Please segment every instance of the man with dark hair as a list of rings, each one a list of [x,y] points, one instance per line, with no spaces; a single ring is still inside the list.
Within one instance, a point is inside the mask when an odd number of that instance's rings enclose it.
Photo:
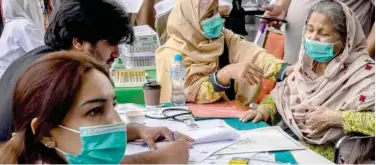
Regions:
[[[116,1],[110,0],[70,0],[64,2],[58,9],[48,27],[45,36],[45,45],[37,48],[27,53],[23,56],[15,60],[7,69],[0,80],[0,91],[1,95],[0,104],[0,142],[3,142],[11,138],[12,128],[12,107],[13,91],[16,83],[20,75],[35,61],[40,57],[51,52],[62,50],[72,50],[85,52],[87,54],[93,56],[100,61],[104,63],[110,68],[111,65],[118,56],[118,44],[128,43],[132,43],[134,39],[133,29],[125,9]],[[144,164],[158,163],[171,164],[176,164],[187,163],[188,157],[188,148],[189,144],[186,140],[193,140],[179,133],[180,139],[163,148],[158,149],[152,152],[129,156],[126,156],[122,163],[133,164],[139,163]],[[142,139],[148,144],[151,149],[156,149],[154,141],[161,135],[167,139],[172,140],[173,133],[168,129],[163,127],[158,127],[154,128],[130,123],[127,127],[127,132],[128,140]]]

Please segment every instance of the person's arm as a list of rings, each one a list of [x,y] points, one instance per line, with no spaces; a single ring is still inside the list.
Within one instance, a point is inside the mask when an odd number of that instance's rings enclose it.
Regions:
[[[129,155],[125,156],[121,164],[185,164],[188,162],[189,156],[189,148],[192,147],[190,143],[189,145],[185,140],[179,139],[177,140],[157,149],[153,151],[145,152],[133,155]]]
[[[367,44],[368,42],[367,48],[370,56],[373,58],[375,57],[375,24],[374,24],[370,33],[367,39]]]
[[[345,133],[350,133],[355,132],[362,133],[368,135],[374,136],[375,134],[375,121],[374,112],[358,112],[346,111],[342,113],[343,127]]]
[[[127,133],[127,140],[130,141],[134,141],[141,138],[139,132],[141,131],[139,130],[143,128],[141,127],[145,127],[145,126],[138,124],[128,124],[126,125]]]
[[[276,123],[276,119],[277,109],[274,99],[273,100],[272,96],[269,95],[265,97],[261,102],[257,108],[259,110],[267,110],[270,117],[271,121],[273,124]]]
[[[129,155],[125,156],[123,162],[122,160],[121,164],[156,164],[157,156],[156,152],[154,152],[148,151],[150,152],[139,153],[141,154]]]
[[[246,62],[254,64],[258,66],[262,71],[262,78],[267,79],[273,80],[282,81],[286,74],[287,64],[285,61],[278,59],[274,56],[266,52],[266,50],[253,43],[246,40],[228,30],[225,30],[226,42],[229,48],[229,52],[230,58],[233,63]]]
[[[291,0],[278,0],[277,5],[280,5],[286,12],[287,14],[290,4],[291,4]]]
[[[219,84],[216,79],[216,73],[213,73],[211,76],[207,77],[205,81],[201,84],[199,91],[196,98],[196,102],[199,104],[213,103],[214,102],[218,100],[224,95],[224,91],[230,87],[226,87]]]

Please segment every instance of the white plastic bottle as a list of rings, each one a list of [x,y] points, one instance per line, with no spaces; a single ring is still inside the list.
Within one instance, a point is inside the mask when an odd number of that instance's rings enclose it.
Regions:
[[[184,95],[185,81],[185,67],[183,63],[182,62],[182,55],[178,54],[176,54],[174,58],[174,62],[172,63],[170,72],[170,76],[172,87],[171,102],[173,106],[182,107],[180,106],[185,106],[186,102],[185,93]]]

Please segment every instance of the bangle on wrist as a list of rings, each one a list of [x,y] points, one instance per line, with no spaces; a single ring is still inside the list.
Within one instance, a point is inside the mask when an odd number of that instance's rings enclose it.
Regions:
[[[231,86],[231,82],[228,86],[224,86],[218,83],[217,78],[217,72],[214,73],[209,76],[209,80],[213,86],[215,92],[219,92],[228,91],[226,90],[230,89]]]

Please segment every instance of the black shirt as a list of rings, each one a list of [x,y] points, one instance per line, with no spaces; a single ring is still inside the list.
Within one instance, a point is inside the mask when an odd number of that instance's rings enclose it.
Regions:
[[[30,65],[40,57],[55,50],[47,46],[41,46],[29,52],[12,62],[10,66],[6,70],[2,76],[0,80],[0,138],[0,143],[10,139],[12,131],[12,117],[13,94],[16,83],[19,78]]]

